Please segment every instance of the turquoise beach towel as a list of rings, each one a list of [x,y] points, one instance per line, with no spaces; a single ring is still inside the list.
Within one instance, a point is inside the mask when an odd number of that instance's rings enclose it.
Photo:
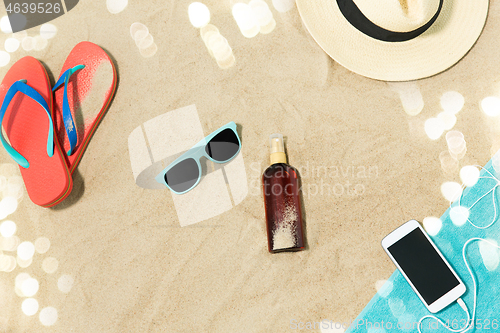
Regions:
[[[424,315],[431,315],[397,269],[359,315],[351,324],[345,333],[362,333],[417,332],[417,323]],[[469,219],[478,226],[486,226],[494,220],[496,210],[496,222],[490,227],[483,230],[475,228],[468,222],[460,226],[454,225],[450,217],[450,208],[441,216],[442,228],[436,236],[431,237],[446,258],[466,285],[467,291],[462,297],[472,315],[474,286],[470,275],[465,265],[462,255],[462,247],[468,239],[476,237],[492,240],[500,244],[500,233],[498,189],[495,189],[495,198],[491,192],[478,202],[470,211]],[[480,246],[481,241],[475,241],[467,246],[467,259],[477,282],[477,292],[476,327],[467,332],[500,332],[500,283],[499,250],[484,243]],[[461,199],[461,206],[469,207],[498,183],[497,180],[480,178],[474,186],[466,188]],[[435,315],[444,322],[456,329],[461,328],[465,325],[467,319],[466,314],[456,302]],[[450,332],[434,319],[426,319],[422,325],[422,333],[431,332]],[[500,173],[493,168],[492,161],[500,159],[499,152],[495,157],[487,163],[485,167],[490,173],[500,180]],[[483,168],[479,177],[491,177]],[[496,209],[493,203],[493,197],[496,202]],[[457,205],[456,201],[453,206]]]

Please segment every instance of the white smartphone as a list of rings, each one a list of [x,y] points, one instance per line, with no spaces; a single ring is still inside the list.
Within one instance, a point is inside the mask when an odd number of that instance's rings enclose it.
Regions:
[[[397,267],[415,292],[430,312],[435,313],[441,310],[458,299],[466,291],[466,287],[421,226],[416,220],[410,220],[386,236],[382,241],[382,246]]]

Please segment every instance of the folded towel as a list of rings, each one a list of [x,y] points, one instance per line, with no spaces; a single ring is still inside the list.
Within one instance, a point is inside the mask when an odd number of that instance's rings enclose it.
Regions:
[[[345,332],[349,333],[358,332],[378,333],[401,332],[417,332],[417,324],[421,317],[430,314],[398,270],[396,270]],[[476,316],[476,329],[468,332],[500,332],[500,270],[499,265],[500,251],[492,246],[480,241],[476,241],[467,246],[467,258],[478,284],[478,292]],[[467,291],[462,297],[472,314],[474,286],[470,275],[465,265],[462,255],[462,248],[466,241],[474,236],[494,241],[500,244],[500,222],[496,221],[492,226],[484,230],[476,228],[468,222],[460,226],[453,224],[449,209],[441,216],[442,228],[432,239],[466,285]],[[497,221],[500,215],[500,204],[497,198],[500,190],[496,188],[495,198],[492,191],[471,208],[469,219],[478,226],[485,226],[491,223],[495,217],[495,209]],[[478,199],[493,188],[498,182],[493,179],[480,178],[474,186],[466,188],[461,199],[461,205],[468,208]],[[441,320],[456,329],[463,327],[467,319],[466,314],[456,302],[437,314]],[[500,173],[495,170],[493,161],[500,161],[500,151],[487,164],[481,171],[480,177],[492,177],[486,170],[500,180]],[[426,319],[422,325],[422,333],[431,332],[449,332],[433,319]],[[454,202],[453,207],[457,206],[459,202]],[[496,205],[492,204],[494,197]]]

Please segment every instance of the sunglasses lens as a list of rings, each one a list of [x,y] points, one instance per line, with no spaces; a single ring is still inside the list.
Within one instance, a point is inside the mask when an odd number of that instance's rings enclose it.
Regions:
[[[212,138],[205,148],[206,153],[215,161],[226,161],[230,159],[235,156],[239,149],[239,142],[238,138],[236,134],[233,130],[229,129],[225,129]]]
[[[200,171],[198,165],[194,159],[190,158],[180,162],[170,169],[167,172],[164,177],[165,181],[172,190],[179,193],[186,191],[193,187],[196,183],[200,175]]]

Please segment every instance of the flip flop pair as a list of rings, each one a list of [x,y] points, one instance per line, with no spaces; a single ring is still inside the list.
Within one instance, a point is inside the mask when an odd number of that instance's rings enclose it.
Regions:
[[[116,71],[112,61],[103,49],[91,42],[81,42],[75,46],[65,61],[58,80],[52,90],[45,67],[35,58],[28,56],[19,60],[9,69],[0,86],[0,123],[4,130],[9,143],[0,132],[0,141],[8,153],[19,165],[29,197],[35,204],[45,207],[51,207],[61,202],[70,194],[73,182],[71,176],[81,159],[90,140],[108,108],[116,88]]]

